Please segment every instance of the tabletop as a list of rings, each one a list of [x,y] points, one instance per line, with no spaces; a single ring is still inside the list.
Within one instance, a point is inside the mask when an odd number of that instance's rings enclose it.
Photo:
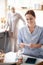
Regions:
[[[39,58],[36,58],[36,60],[35,64],[33,64],[25,63],[25,62],[28,57],[30,58],[34,58],[36,57],[26,56],[28,55],[23,55],[23,63],[20,65],[36,65],[38,63],[43,61],[43,59]]]

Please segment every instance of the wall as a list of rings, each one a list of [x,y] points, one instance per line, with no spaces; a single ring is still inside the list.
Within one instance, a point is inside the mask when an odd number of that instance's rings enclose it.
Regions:
[[[5,0],[0,0],[0,18],[3,17],[5,17]]]

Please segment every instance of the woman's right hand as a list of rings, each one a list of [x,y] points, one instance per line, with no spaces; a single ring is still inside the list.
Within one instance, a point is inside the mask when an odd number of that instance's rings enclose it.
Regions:
[[[20,43],[20,47],[23,48],[25,47],[24,43]]]

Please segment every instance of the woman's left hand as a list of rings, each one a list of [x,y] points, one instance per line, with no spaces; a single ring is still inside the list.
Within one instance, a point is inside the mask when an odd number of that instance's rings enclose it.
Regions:
[[[30,48],[40,48],[41,46],[41,44],[32,44],[31,43]]]

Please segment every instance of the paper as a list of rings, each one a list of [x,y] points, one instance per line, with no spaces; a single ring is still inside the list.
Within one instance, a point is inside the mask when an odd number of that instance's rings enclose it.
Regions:
[[[26,46],[30,46],[30,44],[25,44],[27,43],[23,44]]]
[[[9,52],[5,54],[4,63],[12,63],[16,62],[16,57],[17,59],[16,53],[12,52]]]

